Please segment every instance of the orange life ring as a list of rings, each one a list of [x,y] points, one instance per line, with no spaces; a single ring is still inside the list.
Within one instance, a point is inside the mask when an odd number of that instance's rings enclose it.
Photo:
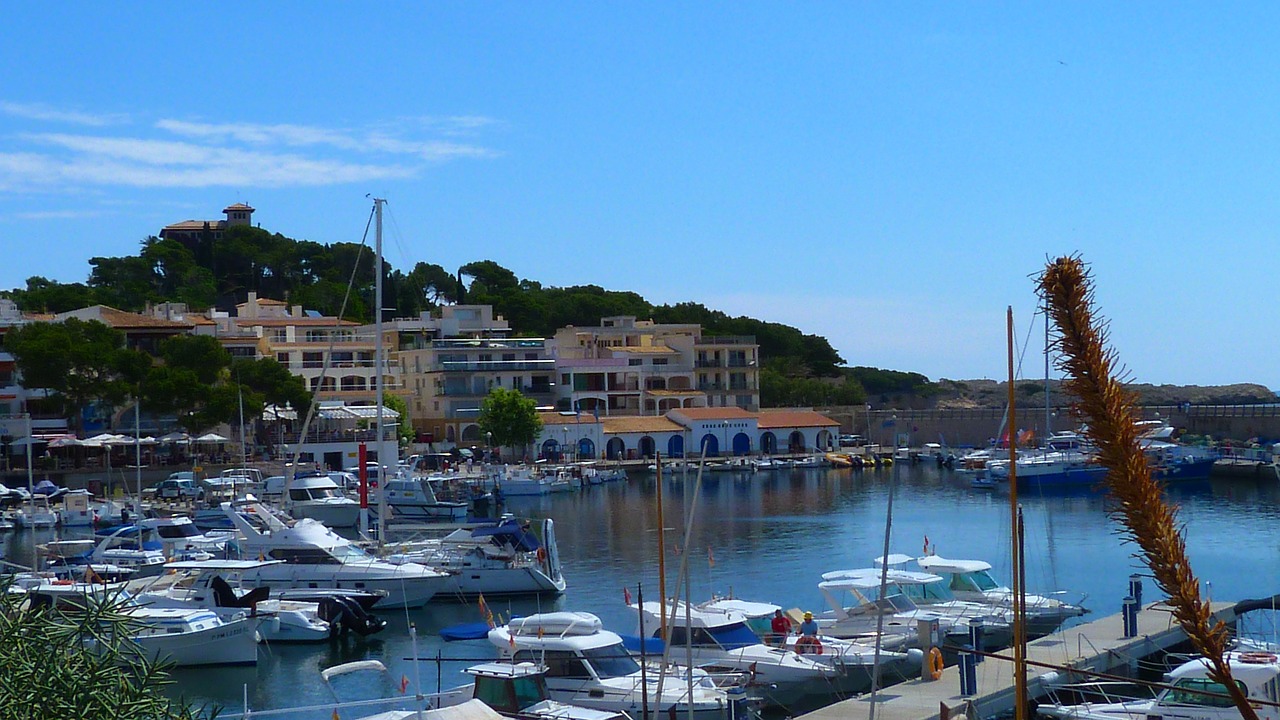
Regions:
[[[52,582],[53,585],[72,585],[73,581],[69,579],[57,579]]]
[[[1240,662],[1248,664],[1267,664],[1277,661],[1277,654],[1266,652],[1246,652],[1238,655],[1237,658]]]
[[[824,650],[820,639],[814,636],[804,636],[797,640],[795,646],[795,652],[799,655],[808,653],[809,654],[822,655]]]
[[[547,553],[544,547],[539,547],[536,552],[536,556],[539,563],[545,563],[547,559]]]
[[[927,667],[931,680],[937,680],[941,677],[944,667],[944,661],[942,652],[936,647],[932,647],[929,652],[927,658],[928,662]]]

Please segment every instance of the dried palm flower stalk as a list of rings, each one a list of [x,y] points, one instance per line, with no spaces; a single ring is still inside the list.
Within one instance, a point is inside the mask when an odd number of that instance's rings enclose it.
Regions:
[[[1226,655],[1229,631],[1221,621],[1212,624],[1208,604],[1200,596],[1198,581],[1191,568],[1177,520],[1177,509],[1164,501],[1163,484],[1155,479],[1139,444],[1134,418],[1136,395],[1126,389],[1116,373],[1117,355],[1107,345],[1107,335],[1093,315],[1093,283],[1089,272],[1079,257],[1061,257],[1049,263],[1037,284],[1057,333],[1052,347],[1060,353],[1057,365],[1067,376],[1063,389],[1076,398],[1075,411],[1088,420],[1086,435],[1098,449],[1098,461],[1108,470],[1106,484],[1118,506],[1111,513],[1123,526],[1121,534],[1141,548],[1136,556],[1147,564],[1159,588],[1168,596],[1174,617],[1208,665],[1208,676],[1225,686],[1245,720],[1257,720],[1256,713],[1232,678]]]

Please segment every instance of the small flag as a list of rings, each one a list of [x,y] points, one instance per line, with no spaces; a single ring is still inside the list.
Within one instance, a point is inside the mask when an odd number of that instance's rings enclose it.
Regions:
[[[713,550],[709,545],[708,550],[708,561],[709,567],[715,567],[715,559],[713,554]]]
[[[514,651],[516,648],[516,642],[514,638],[514,633],[509,632],[509,642],[510,648]]]
[[[341,720],[338,710],[335,708],[333,711],[331,716],[332,720]]]
[[[924,539],[923,550],[922,554],[927,555],[929,554],[929,547],[930,543],[927,535],[924,535]]]
[[[403,675],[400,681],[400,688],[402,695],[405,694],[409,683],[407,676]]]
[[[481,593],[478,598],[478,606],[481,617],[486,621],[490,628],[496,627],[495,626],[492,610],[490,610]]]
[[[624,603],[629,606],[632,602],[632,597],[630,593],[628,588],[624,586]]]

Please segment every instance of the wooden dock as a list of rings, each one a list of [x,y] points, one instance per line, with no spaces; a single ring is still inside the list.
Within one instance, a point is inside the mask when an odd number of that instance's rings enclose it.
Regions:
[[[1161,604],[1145,606],[1138,616],[1138,635],[1134,638],[1123,638],[1122,616],[1117,614],[1072,627],[1029,643],[1026,658],[1030,661],[1099,672],[1122,672],[1135,669],[1139,659],[1182,643],[1187,637],[1176,625],[1168,608]],[[876,694],[875,720],[939,720],[942,705],[954,710],[971,701],[978,717],[988,717],[1011,711],[1014,705],[1013,666],[1010,660],[987,657],[977,665],[977,693],[968,697],[960,695],[960,667],[947,666],[937,681],[917,679],[890,686]],[[870,694],[839,702],[800,716],[801,720],[845,720],[869,717]],[[1053,670],[1029,665],[1027,672],[1030,698],[1042,695],[1042,678]],[[1230,624],[1235,622],[1234,603],[1213,603],[1214,618]],[[1005,650],[999,655],[1011,658],[1011,651]]]

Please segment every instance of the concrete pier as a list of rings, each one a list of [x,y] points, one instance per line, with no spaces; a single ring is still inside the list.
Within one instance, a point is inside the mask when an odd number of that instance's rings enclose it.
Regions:
[[[1145,606],[1138,616],[1137,637],[1124,638],[1121,614],[1112,615],[1041,638],[1028,644],[1027,657],[1029,661],[1098,672],[1121,672],[1134,669],[1138,659],[1175,646],[1185,641],[1187,637],[1175,623],[1167,605]],[[988,657],[977,667],[977,693],[967,697],[960,694],[960,669],[958,665],[946,667],[937,681],[916,679],[888,687],[876,694],[875,720],[939,720],[942,705],[954,710],[971,701],[979,718],[1011,711],[1015,696],[1012,661]],[[836,703],[800,716],[804,720],[846,720],[869,717],[870,694]],[[1053,670],[1029,665],[1027,670],[1029,698],[1042,695],[1042,677]],[[1216,619],[1232,625],[1236,620],[1233,603],[1214,603],[1211,608]],[[1011,650],[1004,650],[999,655],[1012,658]]]

